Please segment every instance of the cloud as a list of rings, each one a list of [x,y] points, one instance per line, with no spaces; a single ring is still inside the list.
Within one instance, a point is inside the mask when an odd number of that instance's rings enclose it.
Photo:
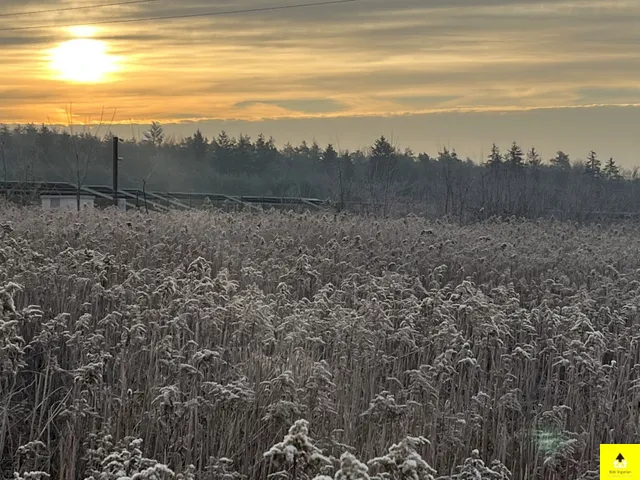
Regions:
[[[0,44],[3,48],[3,68],[0,72],[0,93],[5,103],[0,122],[15,121],[14,111],[38,121],[72,101],[88,112],[117,107],[122,122],[132,118],[184,119],[221,117],[253,119],[280,116],[388,115],[411,112],[476,109],[527,109],[554,106],[637,103],[640,54],[634,47],[640,40],[640,2],[633,0],[414,0],[363,0],[346,4],[155,22],[126,23],[97,26],[94,37],[107,43],[111,54],[121,57],[121,71],[113,74],[113,82],[93,85],[64,84],[50,78],[45,51],[70,37],[69,28],[1,31],[12,26],[86,24],[93,21],[128,20],[142,17],[205,13],[283,5],[273,0],[222,1],[186,0],[180,3],[156,2],[115,7],[0,18]],[[12,12],[95,4],[95,0],[65,1],[4,0],[3,11]]]
[[[585,102],[602,101],[606,101],[610,103],[616,103],[629,101],[635,103],[640,103],[640,85],[634,88],[627,88],[587,87],[578,89],[576,93],[579,95],[581,101]]]
[[[33,47],[50,44],[56,41],[56,37],[54,34],[50,34],[19,32],[0,32],[0,46],[6,48],[25,47],[23,46]]]
[[[450,104],[454,101],[460,100],[460,97],[453,95],[391,95],[386,97],[387,100],[399,105],[402,105],[406,107],[414,107],[418,109],[424,108],[435,107]]]
[[[344,107],[344,105],[331,99],[301,99],[297,100],[288,100],[256,101],[244,101],[234,104],[234,107],[241,109],[258,105],[272,105],[280,107],[292,112],[307,113],[311,114],[337,112],[341,111]]]

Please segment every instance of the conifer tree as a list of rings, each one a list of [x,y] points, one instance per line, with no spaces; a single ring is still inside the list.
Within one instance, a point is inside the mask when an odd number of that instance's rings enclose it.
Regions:
[[[586,168],[585,170],[588,175],[594,178],[599,177],[601,173],[601,163],[597,156],[596,152],[592,150],[587,157]]]

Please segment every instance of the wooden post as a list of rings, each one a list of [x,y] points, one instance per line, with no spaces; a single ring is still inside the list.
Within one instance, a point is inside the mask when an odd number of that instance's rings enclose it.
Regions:
[[[118,194],[117,196],[118,188],[118,150],[119,138],[115,136],[113,138],[113,150],[112,148],[113,160],[113,202],[116,207],[118,207]]]
[[[9,197],[8,193],[7,172],[6,160],[4,148],[4,141],[0,142],[0,152],[2,156],[4,175],[4,195],[7,200]]]
[[[145,211],[147,215],[148,213],[148,207],[146,193],[146,179],[143,179],[143,196]]]

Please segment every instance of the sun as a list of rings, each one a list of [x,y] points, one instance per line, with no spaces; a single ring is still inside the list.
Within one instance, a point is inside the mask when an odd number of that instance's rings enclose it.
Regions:
[[[108,46],[104,41],[87,38],[77,38],[63,42],[50,51],[50,69],[57,74],[57,78],[61,80],[78,83],[101,83],[109,80],[109,74],[117,71],[116,59],[108,53]]]

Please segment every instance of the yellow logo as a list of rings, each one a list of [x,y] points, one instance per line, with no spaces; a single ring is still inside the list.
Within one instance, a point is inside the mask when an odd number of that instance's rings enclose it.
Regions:
[[[640,480],[640,444],[600,444],[600,480]]]

